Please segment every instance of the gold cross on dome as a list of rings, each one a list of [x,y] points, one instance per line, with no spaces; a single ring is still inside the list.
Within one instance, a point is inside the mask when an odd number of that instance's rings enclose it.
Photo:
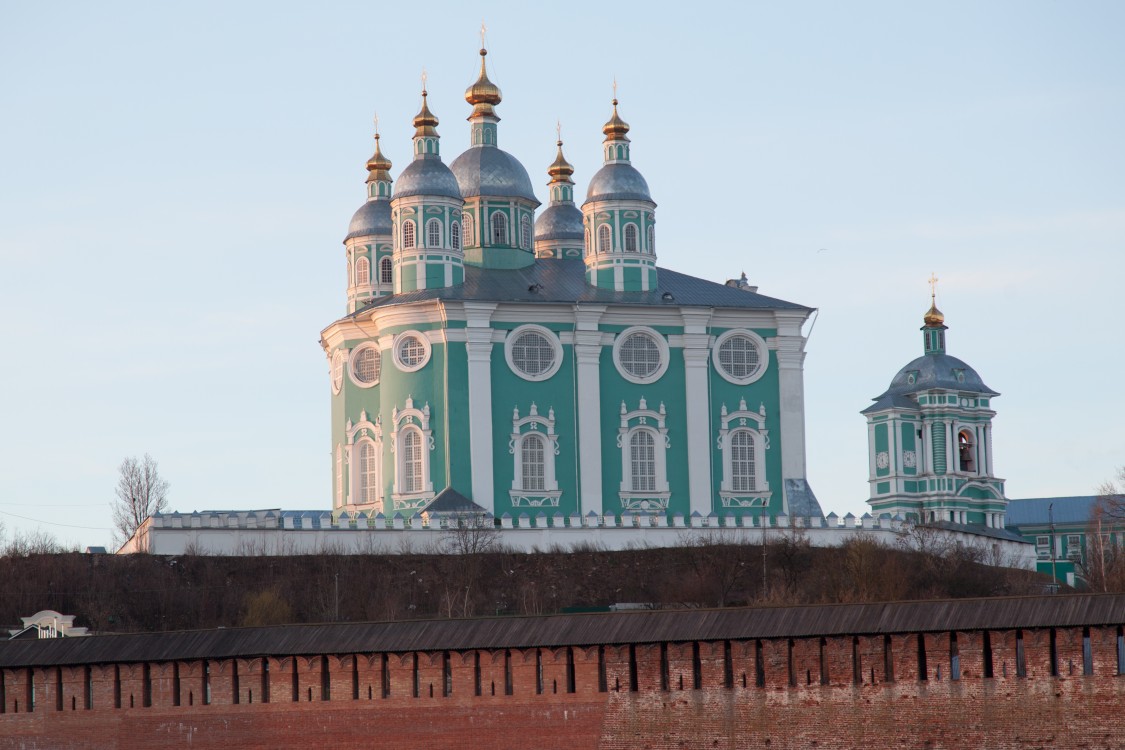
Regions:
[[[481,45],[482,49],[485,47],[486,25],[483,19],[482,20],[480,31]]]
[[[939,280],[932,271],[930,277],[928,281],[931,287],[931,293],[932,303],[936,298],[936,286]]]
[[[561,142],[561,121],[557,119],[556,126],[557,140]]]
[[[375,136],[378,137],[379,133],[379,118],[376,112],[373,119],[374,125]]]
[[[617,96],[617,85],[616,76],[614,76],[613,81],[612,88],[613,86],[613,98],[616,102]]]
[[[423,94],[425,94],[426,90],[427,78],[427,73],[424,67],[422,70],[421,78]]]

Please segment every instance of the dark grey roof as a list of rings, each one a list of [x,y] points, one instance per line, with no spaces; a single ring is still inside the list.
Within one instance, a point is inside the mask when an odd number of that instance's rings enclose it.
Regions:
[[[494,269],[466,266],[464,283],[455,287],[427,289],[378,298],[352,316],[374,308],[431,300],[478,300],[531,303],[573,303],[578,302],[672,307],[687,306],[751,309],[787,309],[812,311],[804,306],[697,278],[664,268],[659,268],[657,289],[644,292],[620,292],[592,287],[586,282],[584,262],[580,259],[539,259],[529,266],[516,270]],[[666,292],[671,299],[663,298]]]
[[[443,489],[425,508],[424,513],[459,513],[488,514],[487,510],[450,487]]]
[[[823,518],[824,514],[821,506],[806,479],[784,479],[785,494],[788,502],[790,516]]]
[[[874,399],[875,403],[860,412],[865,414],[893,407],[916,408],[917,404],[906,396],[933,389],[940,389],[994,396],[1000,395],[986,386],[976,371],[960,359],[941,352],[932,352],[919,357],[900,369],[893,379],[887,391]],[[910,373],[916,374],[914,383],[909,382]],[[958,372],[963,376],[958,380]]]
[[[562,239],[582,241],[584,237],[584,229],[582,213],[573,203],[560,203],[548,206],[536,219],[534,227],[534,237],[535,241],[544,240],[557,240]]]
[[[532,201],[537,207],[540,202],[536,199],[528,173],[519,161],[509,153],[493,146],[476,146],[459,155],[450,166],[459,187],[461,196],[466,198],[477,196],[516,197]]]
[[[344,241],[363,236],[381,236],[390,237],[392,233],[391,215],[389,200],[373,200],[367,202],[356,211],[349,224],[349,229]]]
[[[421,195],[443,196],[460,199],[461,195],[456,178],[447,166],[436,155],[414,159],[401,173],[394,187],[393,198]]]
[[[1017,527],[1021,525],[1046,525],[1050,522],[1052,514],[1055,524],[1065,524],[1086,523],[1090,521],[1098,496],[1068,496],[1010,500],[1006,510],[1006,524],[1010,527]]]
[[[1015,542],[1029,543],[1017,533],[1004,529],[987,527],[980,524],[963,524],[946,521],[928,522],[926,527],[934,527],[969,534]]]
[[[111,635],[20,641],[0,641],[0,668],[124,662],[160,662],[206,658],[425,651],[577,646],[611,644],[735,640],[855,635],[1120,625],[1125,606],[1125,594],[1064,595],[790,607],[735,608],[716,610],[628,611],[607,613],[371,623],[342,623]]]
[[[587,189],[585,203],[601,200],[637,200],[652,201],[647,182],[638,170],[629,163],[619,162],[604,165],[592,178]]]

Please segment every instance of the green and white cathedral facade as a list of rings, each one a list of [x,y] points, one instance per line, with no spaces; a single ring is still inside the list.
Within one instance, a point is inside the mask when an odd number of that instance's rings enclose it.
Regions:
[[[977,372],[963,361],[946,353],[944,315],[932,303],[922,322],[924,354],[899,370],[888,389],[863,411],[868,424],[870,504],[876,516],[888,513],[927,523],[939,522],[976,525],[1003,530],[1007,505],[1003,480],[996,476],[993,463],[992,437],[993,399],[999,395],[986,386]]]
[[[521,163],[498,146],[500,89],[487,79],[482,49],[480,78],[465,93],[471,107],[469,148],[447,166],[441,158],[438,119],[429,109],[426,92],[415,125],[411,161],[395,180],[378,143],[368,166],[367,201],[353,217],[345,243],[348,282],[346,315],[322,331],[322,345],[330,363],[333,510],[411,517],[448,489],[497,517],[639,513],[735,516],[821,513],[806,480],[802,328],[813,309],[760,295],[744,284],[706,281],[656,266],[656,207],[643,176],[631,163],[627,125],[616,110],[604,127],[604,165],[591,179],[580,207],[561,141],[548,171],[550,204],[542,210]]]

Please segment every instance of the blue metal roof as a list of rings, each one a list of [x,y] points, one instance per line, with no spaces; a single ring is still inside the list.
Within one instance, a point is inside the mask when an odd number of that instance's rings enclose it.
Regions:
[[[1052,514],[1054,524],[1081,524],[1089,522],[1098,496],[1070,496],[1066,497],[1052,497],[1010,500],[1006,512],[1006,525],[1010,527],[1025,525],[1046,525],[1050,523]]]
[[[751,309],[785,309],[811,311],[809,307],[694,277],[664,268],[659,268],[657,289],[643,292],[620,292],[592,287],[585,280],[585,263],[580,259],[545,259],[519,270],[487,269],[466,265],[464,283],[457,286],[420,290],[379,298],[351,315],[358,315],[377,307],[385,307],[431,300],[476,300],[529,303],[587,303],[677,307],[682,306]]]

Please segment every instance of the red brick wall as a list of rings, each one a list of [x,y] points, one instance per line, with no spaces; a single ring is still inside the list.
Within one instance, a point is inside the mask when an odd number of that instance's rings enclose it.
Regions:
[[[208,660],[211,705],[203,704],[204,671],[201,662],[95,665],[90,668],[91,709],[86,709],[86,667],[4,669],[0,713],[0,750],[156,748],[367,748],[374,743],[410,750],[487,747],[491,750],[669,749],[694,748],[944,748],[1125,747],[1125,676],[1117,676],[1116,628],[1089,629],[1092,675],[1084,675],[1083,628],[1056,630],[1055,643],[1059,677],[1051,677],[1050,630],[1022,631],[1028,676],[1016,677],[1015,631],[990,632],[995,678],[984,679],[984,638],[980,632],[957,632],[960,679],[953,679],[949,632],[924,635],[927,680],[918,680],[918,635],[893,635],[894,681],[885,680],[883,636],[789,639],[762,640],[765,687],[755,686],[758,648],[755,641],[685,643],[639,644],[632,648],[637,690],[630,690],[630,647],[604,646],[607,691],[598,690],[598,647],[572,648],[575,693],[567,690],[568,649],[511,649],[509,663],[514,695],[505,695],[505,651],[448,652],[452,689],[444,691],[444,652],[387,655],[390,697],[383,697],[383,654],[272,657],[268,659],[269,702],[263,693],[263,659]],[[481,696],[475,696],[475,657],[479,653]],[[325,665],[330,699],[322,699]],[[855,681],[854,659],[858,653],[861,680]],[[28,711],[28,691],[34,691],[34,710]],[[298,701],[292,700],[295,662]],[[176,674],[179,678],[179,706],[175,705]],[[692,689],[697,673],[703,689]],[[726,688],[728,665],[733,688]]]

